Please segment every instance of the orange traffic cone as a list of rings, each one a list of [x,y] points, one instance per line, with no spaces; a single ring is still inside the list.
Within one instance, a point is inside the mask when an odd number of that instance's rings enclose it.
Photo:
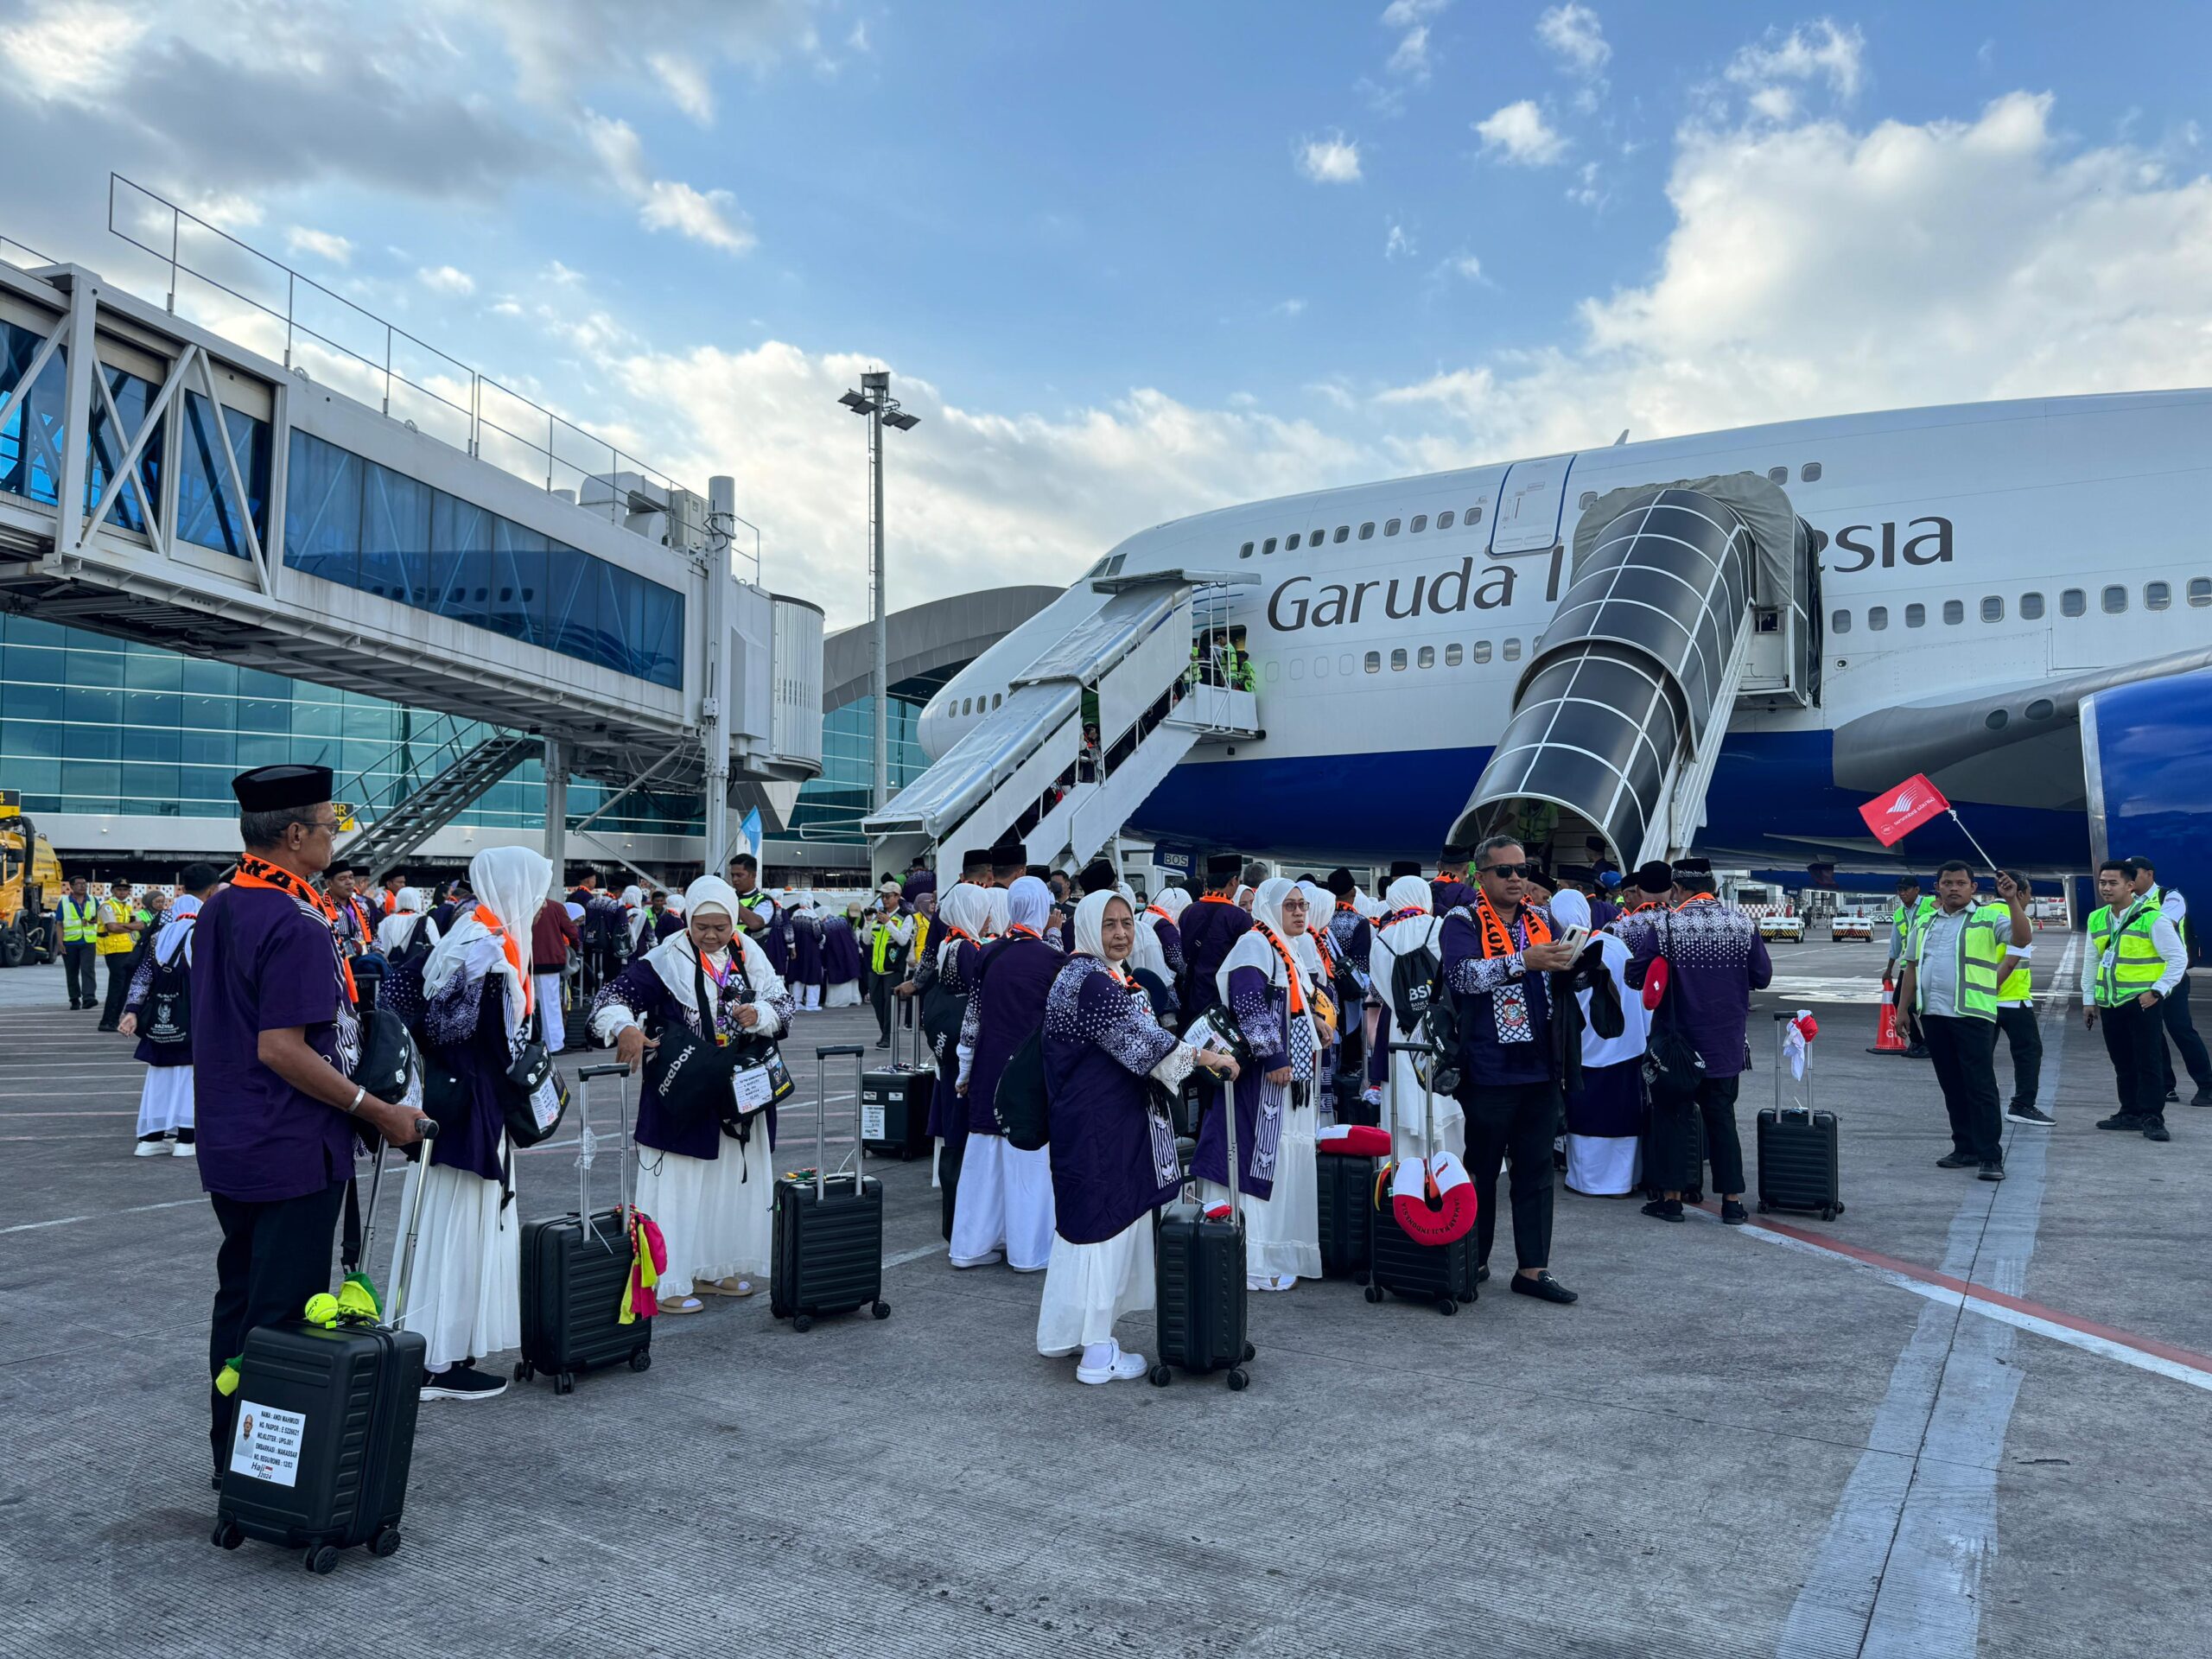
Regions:
[[[1897,1026],[1895,983],[1886,976],[1883,981],[1880,1007],[1878,1011],[1876,1044],[1867,1052],[1904,1054],[1909,1046]]]

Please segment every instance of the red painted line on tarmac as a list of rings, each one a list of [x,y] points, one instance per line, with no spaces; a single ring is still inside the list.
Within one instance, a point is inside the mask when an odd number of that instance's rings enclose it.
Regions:
[[[2152,1338],[2126,1332],[1945,1274],[1939,1270],[1780,1222],[1763,1215],[1755,1225],[1807,1245],[1976,1300],[1997,1306],[2137,1351],[2212,1374],[2212,1357]],[[1717,1217],[1719,1206],[1709,1200],[1699,1206]]]

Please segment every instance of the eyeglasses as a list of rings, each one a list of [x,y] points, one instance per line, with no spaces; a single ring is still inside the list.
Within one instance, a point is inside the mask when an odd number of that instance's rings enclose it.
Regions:
[[[1532,862],[1503,863],[1481,867],[1480,873],[1496,874],[1503,879],[1525,878],[1535,874],[1538,866]]]

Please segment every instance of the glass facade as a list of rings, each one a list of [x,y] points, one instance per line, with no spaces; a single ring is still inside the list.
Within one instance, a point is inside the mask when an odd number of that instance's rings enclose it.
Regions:
[[[296,429],[289,436],[284,562],[294,569],[671,688],[682,686],[684,598],[680,593]]]
[[[823,772],[802,785],[788,834],[802,841],[861,845],[867,841],[860,825],[870,808],[874,747],[874,699],[865,696],[823,715]],[[918,741],[919,719],[927,702],[957,671],[957,665],[930,676],[901,681],[892,685],[887,732],[890,747],[889,785],[894,793],[919,777],[930,763]]]
[[[366,772],[365,801],[384,799],[403,781],[410,733],[449,734],[455,723],[437,714],[22,616],[0,614],[0,786],[21,789],[26,812],[230,818],[238,810],[228,784],[237,772],[262,763],[329,764],[344,780]],[[455,821],[460,826],[542,830],[545,799],[542,760],[532,757]],[[594,827],[687,836],[703,833],[702,805],[696,796],[657,796],[640,791],[626,798]],[[571,819],[591,813],[612,790],[576,779],[569,790]],[[493,728],[465,726],[461,741],[473,744]]]

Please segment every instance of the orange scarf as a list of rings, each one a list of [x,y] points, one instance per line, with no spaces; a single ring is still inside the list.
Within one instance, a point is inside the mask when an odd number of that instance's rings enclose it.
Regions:
[[[1300,981],[1301,977],[1288,948],[1272,929],[1255,919],[1253,929],[1261,934],[1281,960],[1286,969],[1290,1013],[1301,1014],[1306,1011],[1306,1003]]]
[[[283,892],[304,907],[320,914],[332,931],[332,942],[348,1002],[359,1007],[359,996],[352,969],[334,934],[337,909],[324,895],[289,871],[249,854],[240,857],[232,886]]]
[[[520,950],[494,913],[480,903],[474,911],[474,917],[499,941],[506,961],[514,969],[522,990],[524,1018],[526,1021],[532,1013],[534,998],[533,976],[524,971]]]
[[[1482,934],[1483,953],[1486,960],[1518,954],[1510,932],[1487,900],[1487,897],[1478,893],[1478,918]],[[1530,944],[1550,943],[1554,936],[1540,915],[1524,904],[1521,908],[1518,918],[1526,929]]]

